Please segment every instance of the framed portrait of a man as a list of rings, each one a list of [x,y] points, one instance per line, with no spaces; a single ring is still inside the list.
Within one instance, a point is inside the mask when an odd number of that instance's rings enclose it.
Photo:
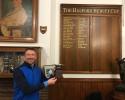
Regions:
[[[36,42],[37,34],[38,14],[38,0],[0,0],[0,42]]]

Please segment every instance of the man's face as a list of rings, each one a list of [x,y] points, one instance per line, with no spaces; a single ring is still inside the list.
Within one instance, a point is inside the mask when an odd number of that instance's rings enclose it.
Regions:
[[[25,59],[24,58],[25,62],[26,62],[30,64],[34,64],[37,58],[37,55],[35,51],[31,50],[27,50],[25,53],[24,57]]]

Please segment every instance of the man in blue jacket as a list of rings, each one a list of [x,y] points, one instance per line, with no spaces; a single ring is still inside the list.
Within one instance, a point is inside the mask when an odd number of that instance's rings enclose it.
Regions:
[[[14,70],[14,95],[13,100],[40,100],[39,91],[41,89],[48,86],[49,85],[54,85],[57,80],[58,79],[54,78],[46,79],[43,73],[42,72],[41,68],[36,65],[35,63],[37,59],[37,51],[36,53],[35,49],[31,48],[27,48],[25,51],[24,56],[24,63],[18,67]]]

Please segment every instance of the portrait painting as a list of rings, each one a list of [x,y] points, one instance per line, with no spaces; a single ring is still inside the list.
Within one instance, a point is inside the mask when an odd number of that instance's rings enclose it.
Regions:
[[[0,42],[36,42],[37,34],[37,23],[38,25],[37,21],[38,17],[37,19],[38,11],[38,0],[0,0]]]

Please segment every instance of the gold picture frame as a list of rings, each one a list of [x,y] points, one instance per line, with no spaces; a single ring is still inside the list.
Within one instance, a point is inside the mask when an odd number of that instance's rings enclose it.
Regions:
[[[37,34],[38,20],[38,0],[0,0],[0,42],[32,42],[30,43],[36,42],[37,38]],[[16,3],[14,4],[15,1],[19,3],[21,4],[17,6],[16,7]]]

